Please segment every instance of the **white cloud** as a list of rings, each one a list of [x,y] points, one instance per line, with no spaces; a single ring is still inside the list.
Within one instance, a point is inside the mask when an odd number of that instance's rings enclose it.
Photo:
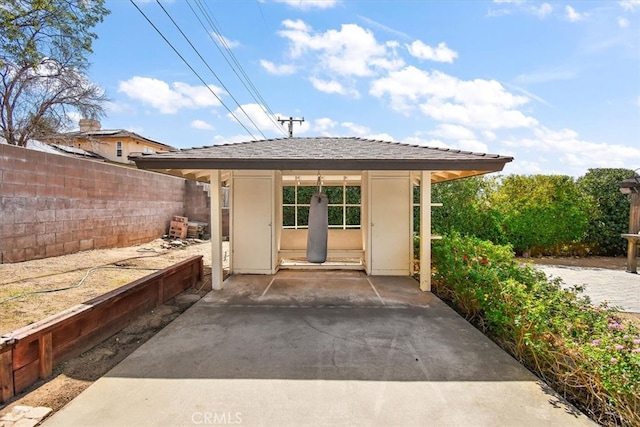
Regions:
[[[577,70],[573,69],[563,69],[553,69],[545,70],[519,75],[513,80],[518,84],[525,84],[523,85],[531,84],[544,83],[552,81],[565,80],[570,80],[575,78],[578,74]]]
[[[260,64],[265,70],[271,74],[278,75],[289,75],[294,74],[296,70],[295,66],[287,64],[277,65],[269,61],[265,60],[260,60]]]
[[[476,138],[475,133],[469,129],[463,126],[458,125],[446,124],[440,124],[435,130],[428,132],[430,135],[445,139],[453,139],[457,140],[466,139],[470,140]]]
[[[392,47],[377,42],[372,32],[354,24],[343,24],[340,30],[329,30],[323,33],[315,33],[311,27],[302,21],[285,20],[282,24],[285,29],[279,31],[279,35],[289,40],[289,53],[292,59],[303,59],[305,54],[309,55],[309,63],[323,72],[344,77],[356,76],[361,77],[370,76],[379,70],[392,70],[403,66],[404,62],[396,56]]]
[[[618,17],[617,23],[620,28],[628,28],[630,23],[629,20],[623,17]]]
[[[435,49],[419,40],[417,40],[406,46],[410,54],[416,58],[430,60],[438,62],[442,62],[453,63],[454,59],[458,57],[458,53],[447,47],[445,42],[440,42]]]
[[[319,118],[314,121],[314,123],[313,130],[319,132],[325,132],[336,127],[338,124],[337,122],[329,118]]]
[[[231,40],[220,34],[216,33],[212,33],[212,37],[213,36],[215,40],[217,40],[219,44],[230,49],[236,48],[242,45],[241,44],[241,43],[237,41]]]
[[[488,153],[488,146],[484,143],[480,141],[471,139],[467,139],[458,141],[455,145],[461,150],[474,152],[481,153]]]
[[[552,6],[548,3],[543,3],[543,4],[537,7],[535,6],[531,6],[531,9],[532,13],[540,18],[544,18],[548,15],[553,11],[553,6]]]
[[[283,116],[278,114],[274,117],[270,117],[261,105],[254,103],[240,105],[242,109],[239,107],[234,110],[234,114],[245,126],[249,130],[258,138],[261,134],[255,128],[257,127],[264,133],[270,132],[275,133],[279,136],[283,135],[282,131],[283,127],[279,125],[276,119]],[[308,131],[309,127],[308,122],[303,122],[301,127],[294,123],[294,135],[304,131]],[[230,113],[226,116],[235,122],[235,119]]]
[[[283,3],[295,8],[305,10],[314,9],[326,9],[335,7],[338,3],[338,0],[273,0],[278,3]]]
[[[566,15],[567,19],[571,22],[577,22],[583,20],[587,17],[587,13],[580,13],[575,10],[572,6],[567,5],[565,9],[566,11]]]
[[[529,2],[525,0],[494,0],[493,3],[505,5],[500,9],[488,11],[488,16],[492,17],[510,15],[513,9],[519,10],[543,19],[553,12],[553,6],[546,2],[541,4],[534,2]],[[508,6],[509,4],[513,5],[512,7]]]
[[[163,114],[173,114],[184,108],[195,109],[220,105],[220,101],[216,98],[215,93],[219,96],[225,92],[223,90],[213,85],[205,86],[192,86],[183,82],[174,82],[170,85],[162,80],[146,77],[134,76],[128,80],[119,82],[118,92],[124,93],[131,98],[149,105],[158,110]]]
[[[621,7],[625,10],[632,12],[635,12],[636,9],[640,9],[640,0],[624,0],[618,2]]]
[[[527,116],[517,109],[529,102],[529,98],[509,93],[498,81],[481,79],[469,80],[462,80],[438,71],[429,72],[410,66],[401,70],[393,72],[386,77],[374,81],[369,92],[372,96],[379,97],[388,96],[393,109],[403,112],[408,112],[417,109],[427,116],[438,121],[463,125],[472,128],[487,130],[502,128],[531,127],[538,123],[534,118]]]
[[[400,37],[406,39],[412,39],[409,35],[405,33],[387,26],[362,15],[358,15],[357,17],[370,26],[377,28],[386,32]]]
[[[633,147],[616,144],[601,143],[584,140],[580,138],[578,133],[570,129],[553,130],[542,126],[537,126],[531,137],[506,139],[502,142],[508,147],[523,149],[532,156],[539,155],[543,153],[550,153],[567,169],[563,172],[573,175],[579,175],[589,168],[612,167],[626,167],[630,164],[640,164],[640,149]]]
[[[195,120],[190,123],[191,127],[196,129],[205,130],[213,130],[214,128],[212,125],[202,120]]]
[[[359,136],[364,136],[364,135],[369,133],[370,129],[368,127],[361,125],[356,124],[352,122],[343,122],[342,121],[341,126],[349,131],[352,135]]]
[[[334,93],[344,95],[348,95],[352,96],[356,98],[359,97],[359,93],[355,90],[346,88],[340,83],[334,80],[328,81],[322,80],[311,76],[310,80],[312,83],[313,87],[322,92],[327,93]]]
[[[395,141],[394,137],[386,133],[380,133],[378,134],[368,134],[364,137],[368,139],[383,141],[394,142],[396,142]]]

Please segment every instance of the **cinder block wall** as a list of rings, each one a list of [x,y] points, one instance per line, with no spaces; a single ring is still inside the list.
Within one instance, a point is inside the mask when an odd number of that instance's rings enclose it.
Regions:
[[[185,201],[187,189],[184,179],[118,166],[29,150],[0,143],[0,264],[61,255],[85,250],[131,246],[147,242],[166,234],[172,215],[185,215]],[[200,191],[202,198],[206,198],[206,193]]]
[[[192,180],[186,180],[185,207],[185,215],[190,221],[209,222],[210,220],[210,207],[209,184],[202,184]]]

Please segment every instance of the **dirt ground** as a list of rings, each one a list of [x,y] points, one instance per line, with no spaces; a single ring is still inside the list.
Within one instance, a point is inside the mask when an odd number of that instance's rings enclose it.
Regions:
[[[0,335],[12,331],[149,274],[154,270],[164,268],[195,255],[203,255],[205,266],[210,265],[210,245],[206,243],[193,243],[179,248],[165,249],[166,241],[159,239],[153,242],[136,247],[89,251],[65,256],[13,264],[0,264]],[[0,408],[0,416],[9,412],[15,405],[45,406],[57,411],[179,315],[210,289],[210,270],[205,267],[205,280],[193,288],[142,316],[126,328],[91,350],[67,362],[55,367],[53,377],[36,384]],[[531,263],[621,269],[626,267],[626,258],[591,257],[587,258],[530,258]],[[54,292],[34,293],[32,292],[68,288]]]
[[[195,255],[203,255],[205,267],[205,279],[191,289],[140,317],[126,328],[91,350],[67,362],[55,367],[53,378],[37,383],[11,401],[0,406],[0,417],[17,405],[43,406],[58,410],[155,334],[210,290],[210,269],[206,266],[211,264],[210,246],[207,242],[201,243],[190,241],[179,247],[166,248],[168,241],[160,239],[147,244],[134,247],[89,251],[52,258],[0,265],[0,336],[85,301]]]

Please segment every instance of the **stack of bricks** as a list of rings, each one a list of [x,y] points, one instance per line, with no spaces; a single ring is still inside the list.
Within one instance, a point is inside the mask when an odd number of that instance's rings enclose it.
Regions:
[[[173,216],[171,223],[170,222],[169,236],[181,239],[185,239],[187,237],[188,225],[188,218],[181,216]]]

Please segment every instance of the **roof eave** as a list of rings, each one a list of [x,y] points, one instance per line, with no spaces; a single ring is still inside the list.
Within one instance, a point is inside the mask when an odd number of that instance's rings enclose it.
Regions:
[[[400,170],[404,171],[425,170],[444,170],[448,169],[461,170],[480,170],[494,172],[503,170],[505,164],[512,161],[512,157],[498,157],[492,158],[484,157],[476,159],[434,159],[430,160],[418,159],[282,159],[202,159],[198,158],[182,159],[166,159],[141,156],[134,159],[138,168],[143,169],[205,169],[214,170],[218,169],[229,170],[363,170]]]

